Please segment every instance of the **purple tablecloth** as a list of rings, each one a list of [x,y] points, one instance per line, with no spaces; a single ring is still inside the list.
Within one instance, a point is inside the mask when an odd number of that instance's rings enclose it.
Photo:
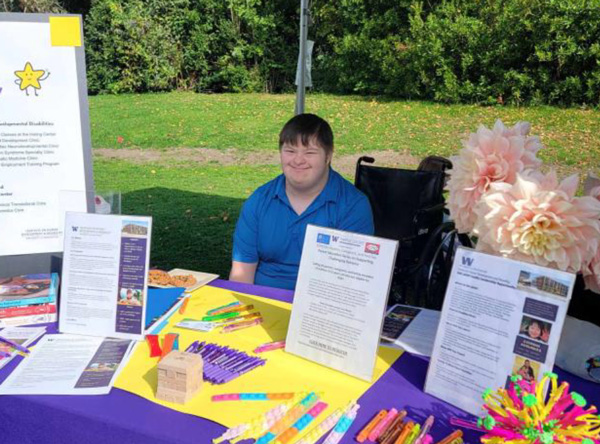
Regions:
[[[0,444],[53,443],[78,443],[85,444],[108,443],[192,443],[197,444],[210,443],[211,439],[221,434],[226,428],[211,421],[171,410],[119,389],[115,389],[107,396],[0,396]],[[421,422],[432,413],[436,419],[432,432],[434,439],[440,439],[452,430],[448,420],[453,417],[469,418],[467,414],[433,397],[422,393],[427,367],[427,360],[405,353],[392,366],[359,400],[361,407],[357,419],[344,438],[341,443],[355,443],[353,437],[379,409],[393,407],[407,409],[410,418]],[[210,285],[288,302],[292,300],[292,292],[288,291],[218,280]],[[595,405],[600,405],[600,391],[599,386],[556,369],[560,379],[567,379],[571,384],[572,389],[582,394]],[[4,380],[17,363],[13,362],[0,371],[0,382]],[[469,431],[465,436],[465,442],[473,444],[477,442],[479,434]],[[49,331],[54,331],[56,327],[52,324]]]

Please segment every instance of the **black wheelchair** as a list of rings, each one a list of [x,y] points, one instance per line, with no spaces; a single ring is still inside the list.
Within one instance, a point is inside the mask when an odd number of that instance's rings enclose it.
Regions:
[[[355,174],[355,186],[369,198],[373,212],[376,236],[397,240],[399,244],[388,305],[398,303],[440,310],[442,305],[455,251],[459,245],[472,246],[468,236],[458,233],[445,210],[444,188],[447,177],[446,171],[452,168],[451,162],[446,158],[435,156],[425,157],[416,170],[400,169],[374,166],[375,158],[363,156],[358,159]]]

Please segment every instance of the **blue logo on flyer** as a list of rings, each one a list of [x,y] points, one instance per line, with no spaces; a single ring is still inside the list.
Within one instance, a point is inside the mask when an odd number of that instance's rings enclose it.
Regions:
[[[317,237],[317,243],[328,244],[326,245],[330,244],[330,235],[323,234],[319,233]]]

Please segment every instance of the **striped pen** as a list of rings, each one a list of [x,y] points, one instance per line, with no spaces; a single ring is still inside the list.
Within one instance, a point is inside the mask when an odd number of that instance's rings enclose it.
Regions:
[[[288,429],[278,436],[275,442],[281,444],[286,444],[295,437],[302,431],[319,415],[329,406],[326,402],[319,401],[305,414],[299,419]]]
[[[343,413],[341,409],[336,409],[333,413],[320,423],[314,427],[305,435],[298,441],[294,444],[313,444],[317,442],[322,436],[333,428],[337,423],[341,417]]]
[[[347,431],[355,420],[358,410],[361,407],[355,403],[341,418],[329,434],[325,440],[323,444],[338,444]]]

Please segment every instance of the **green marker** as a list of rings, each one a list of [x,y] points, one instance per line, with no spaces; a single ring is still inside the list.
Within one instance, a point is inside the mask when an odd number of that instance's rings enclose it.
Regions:
[[[234,317],[239,316],[240,312],[231,312],[229,313],[225,313],[217,315],[209,316],[205,316],[200,320],[211,322],[209,321],[214,321],[231,318]]]

